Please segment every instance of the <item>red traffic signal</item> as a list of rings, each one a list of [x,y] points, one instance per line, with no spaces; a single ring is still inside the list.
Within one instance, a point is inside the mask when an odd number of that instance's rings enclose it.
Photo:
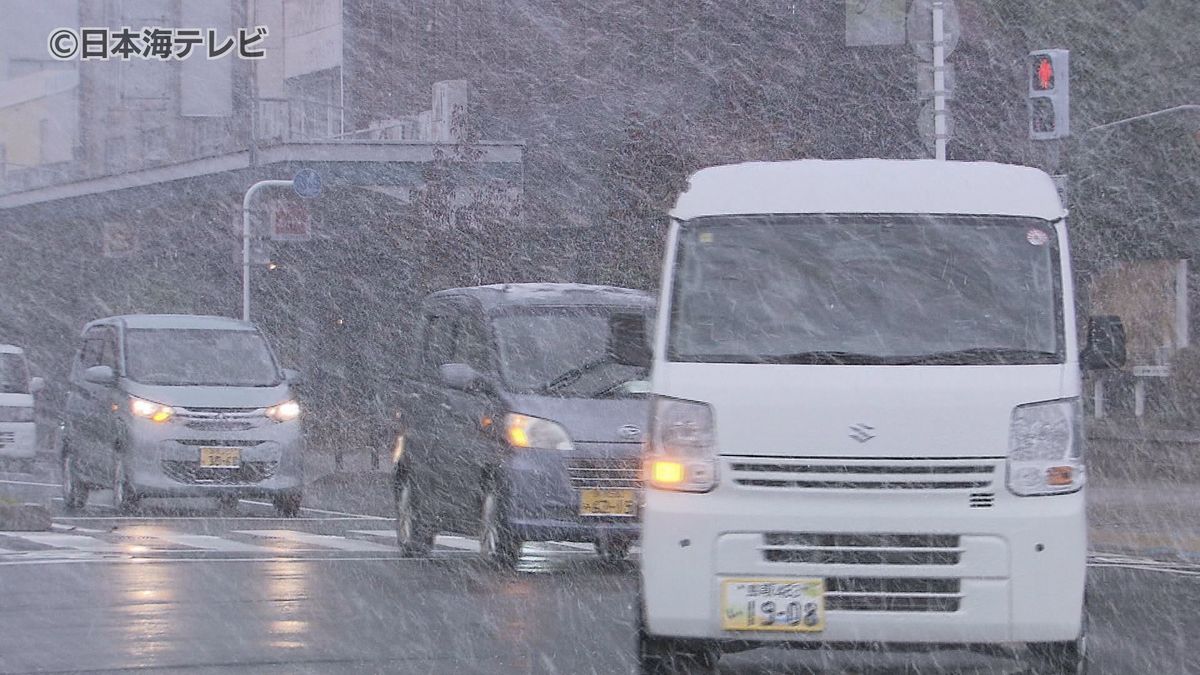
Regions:
[[[1033,90],[1038,91],[1048,91],[1053,89],[1055,85],[1055,74],[1053,61],[1049,55],[1045,54],[1036,54],[1034,58],[1031,71],[1033,77],[1031,84]]]

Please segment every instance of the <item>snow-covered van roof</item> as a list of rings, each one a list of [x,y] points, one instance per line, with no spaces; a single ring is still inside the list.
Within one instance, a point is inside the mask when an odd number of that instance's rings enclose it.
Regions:
[[[84,331],[96,325],[122,325],[126,328],[135,329],[217,330],[251,331],[256,330],[253,324],[226,317],[191,315],[161,314],[146,315],[126,315],[103,318],[91,322],[85,326]]]
[[[0,344],[0,353],[15,354],[22,354],[24,353],[23,349],[14,345],[4,344]]]
[[[670,216],[682,220],[711,215],[850,213],[954,214],[1024,216],[1055,220],[1066,215],[1051,177],[1036,168],[987,162],[918,160],[855,159],[851,160],[804,160],[773,162],[750,162],[703,169],[690,176],[688,188],[680,194]]]

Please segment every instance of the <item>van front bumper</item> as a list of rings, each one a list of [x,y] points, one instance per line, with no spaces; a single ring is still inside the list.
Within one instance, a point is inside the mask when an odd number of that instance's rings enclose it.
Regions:
[[[793,492],[720,486],[708,495],[648,490],[645,497],[641,570],[643,608],[646,632],[660,637],[746,644],[794,643],[799,646],[882,644],[954,645],[1073,641],[1080,635],[1086,570],[1087,543],[1084,494],[1020,498],[1003,491],[989,508],[972,508],[965,494],[910,493],[864,494],[838,490]],[[729,579],[822,578],[832,589],[865,583],[887,588],[897,579],[933,580],[942,595],[934,602],[919,597],[904,609],[871,605],[877,598],[826,595],[826,625],[820,633],[728,631],[721,628],[720,599],[722,580]],[[769,560],[772,543],[823,541],[828,544],[856,540],[861,544],[889,535],[918,535],[960,551],[949,559],[919,552],[911,560],[899,551],[890,563],[849,563],[834,550],[804,562]]]
[[[34,422],[0,422],[0,457],[6,458],[25,459],[36,457],[36,426]]]

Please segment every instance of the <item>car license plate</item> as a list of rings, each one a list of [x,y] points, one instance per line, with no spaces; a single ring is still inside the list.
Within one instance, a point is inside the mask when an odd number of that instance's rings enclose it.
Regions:
[[[241,461],[240,448],[216,447],[202,447],[200,450],[200,466],[203,468],[239,468]]]
[[[609,489],[582,489],[580,493],[580,514],[586,516],[635,516],[637,509],[637,490]]]
[[[825,628],[824,578],[749,578],[722,580],[721,593],[721,622],[723,631],[743,631],[818,632]]]

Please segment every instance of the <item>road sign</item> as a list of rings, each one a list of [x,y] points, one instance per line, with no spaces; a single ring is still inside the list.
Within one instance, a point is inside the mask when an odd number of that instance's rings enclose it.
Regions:
[[[297,195],[304,198],[312,198],[316,197],[321,193],[322,185],[319,174],[314,170],[305,168],[299,171],[293,178],[293,188]]]
[[[271,239],[275,241],[310,241],[312,227],[310,210],[303,204],[299,204],[278,199],[273,205],[269,213]]]
[[[923,61],[929,62],[933,61],[933,27],[932,8],[933,0],[914,0],[907,16],[907,27],[908,41],[917,57]],[[944,24],[944,56],[948,57],[956,47],[961,33],[961,25],[957,8],[952,0],[943,0]]]
[[[132,226],[127,223],[108,222],[102,225],[102,252],[104,257],[112,258],[127,257],[136,252],[137,242]]]
[[[934,69],[931,63],[917,63],[917,85],[919,98],[931,98],[935,95],[934,86]],[[954,66],[948,63],[944,69],[944,85],[946,100],[954,99],[955,84],[956,80]]]
[[[931,155],[935,153],[936,147],[935,120],[935,109],[933,101],[929,101],[923,107],[918,118],[918,130]],[[944,111],[946,123],[946,138],[952,137],[954,133],[954,124],[952,112],[948,109]]]
[[[846,9],[845,46],[874,46],[901,45],[905,43],[906,0],[845,0]]]

